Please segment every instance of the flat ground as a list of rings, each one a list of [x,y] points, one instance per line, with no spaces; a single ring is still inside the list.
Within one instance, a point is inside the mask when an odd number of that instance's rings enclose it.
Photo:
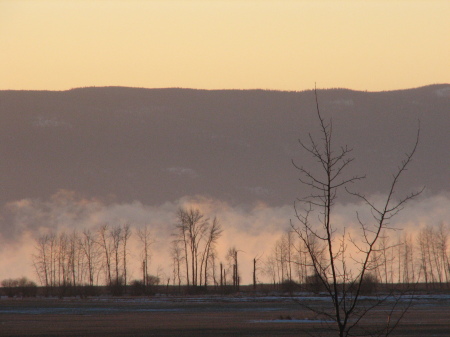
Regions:
[[[332,336],[337,335],[329,330],[328,323],[303,307],[292,298],[272,297],[212,297],[173,297],[127,298],[57,299],[40,298],[36,299],[0,299],[0,336],[191,336]],[[392,336],[450,336],[450,296],[422,296],[414,299],[413,304]],[[363,324],[367,328],[384,326],[387,320],[390,304],[375,309]],[[319,308],[329,305],[323,298],[299,298],[298,302]]]

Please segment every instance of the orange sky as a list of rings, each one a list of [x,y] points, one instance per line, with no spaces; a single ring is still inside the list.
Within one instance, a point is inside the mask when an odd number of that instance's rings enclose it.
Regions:
[[[450,83],[450,0],[412,0],[367,1],[329,0],[299,1],[267,0],[163,0],[158,1],[28,0],[0,0],[0,89],[37,89],[60,90],[86,86],[181,87],[208,89],[255,88],[285,90],[301,90],[313,88],[315,82],[319,88],[341,87],[372,91],[408,88],[437,83]]]

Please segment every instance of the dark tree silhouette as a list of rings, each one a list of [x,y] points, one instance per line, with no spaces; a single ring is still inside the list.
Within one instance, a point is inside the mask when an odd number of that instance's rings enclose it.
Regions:
[[[394,310],[390,310],[388,322],[385,326],[370,332],[359,330],[361,322],[373,308],[385,303],[385,298],[380,298],[369,304],[361,302],[361,295],[364,289],[366,279],[373,277],[370,272],[375,266],[372,256],[376,250],[376,245],[383,232],[390,229],[389,222],[403,207],[406,203],[421,192],[414,192],[398,199],[393,196],[400,178],[406,171],[417,148],[419,137],[419,130],[412,150],[405,157],[394,173],[384,200],[374,203],[361,193],[350,191],[348,187],[366,177],[359,175],[348,175],[348,170],[353,160],[351,156],[352,149],[347,146],[336,147],[333,141],[333,130],[332,121],[326,121],[320,112],[317,95],[315,90],[317,116],[321,135],[316,137],[309,134],[308,142],[298,140],[304,151],[315,159],[318,167],[306,168],[293,162],[300,174],[299,180],[304,188],[310,191],[305,197],[298,198],[295,207],[297,222],[290,225],[304,244],[308,253],[310,269],[332,302],[332,306],[325,308],[308,307],[326,320],[335,322],[330,326],[337,330],[339,337],[357,334],[389,335],[403,315],[404,310],[394,319]],[[359,231],[351,236],[345,229],[337,226],[333,211],[340,191],[346,191],[361,200],[370,210],[373,217],[371,222],[357,215]],[[349,246],[353,248],[353,256],[348,252]],[[394,307],[400,302],[394,301]]]

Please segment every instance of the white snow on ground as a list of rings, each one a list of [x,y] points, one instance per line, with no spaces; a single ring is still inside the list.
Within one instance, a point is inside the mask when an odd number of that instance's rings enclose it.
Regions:
[[[64,302],[73,302],[74,298],[69,298],[60,300],[62,305],[46,306],[39,308],[32,307],[22,308],[4,306],[0,306],[0,314],[30,314],[34,315],[43,314],[82,314],[87,315],[95,313],[136,312],[178,312],[190,310],[186,308],[151,308],[127,306],[114,306],[114,303],[123,304],[129,303],[133,304],[181,303],[257,303],[273,303],[300,302],[304,301],[313,302],[329,302],[331,298],[324,296],[299,296],[298,294],[295,296],[200,296],[195,297],[187,296],[160,296],[141,298],[114,298],[104,297],[81,300],[79,307],[64,307]],[[386,296],[385,302],[396,301],[407,302],[411,301],[415,305],[428,305],[432,302],[450,303],[450,294],[422,294],[418,295],[408,295],[398,298],[391,296]],[[332,323],[328,321],[287,319],[280,319],[278,320],[258,320],[253,322],[268,323],[280,322],[289,323]],[[274,305],[273,307],[257,308],[222,308],[219,310],[252,311],[264,312],[282,310]],[[89,303],[93,304],[98,303],[110,303],[112,306],[88,307]],[[360,300],[377,300],[376,296],[361,296]],[[7,300],[12,300],[2,296],[0,302]],[[385,299],[382,295],[377,298]]]
[[[132,312],[176,312],[185,311],[188,309],[160,309],[124,308],[85,308],[87,307],[79,308],[66,308],[47,307],[43,308],[23,308],[19,309],[15,308],[0,308],[0,314],[28,314],[32,315],[49,314],[73,315],[77,315],[97,313],[112,313],[129,311]]]
[[[304,323],[302,324],[309,323],[326,323],[324,324],[333,323],[335,322],[331,321],[319,320],[299,319],[276,319],[272,320],[253,320],[249,322],[254,323]]]
[[[156,295],[152,297],[124,297],[120,298],[106,297],[96,297],[90,298],[86,301],[95,302],[120,303],[162,303],[173,302],[196,303],[204,303],[227,302],[231,303],[242,302],[281,302],[306,301],[327,302],[331,301],[330,297],[324,294],[320,295],[314,295],[301,293],[297,293],[292,296],[287,295],[285,296],[224,296],[220,295],[202,296],[178,296]],[[450,294],[416,294],[414,295],[410,295],[398,296],[404,299],[410,300],[411,298],[418,301],[433,300],[446,300],[450,301]],[[387,298],[387,300],[394,300],[399,298],[384,294],[380,294],[377,296],[360,296],[359,300],[377,300]],[[64,298],[59,301],[65,301],[72,302],[75,298]],[[9,299],[7,296],[1,296],[0,301]],[[49,300],[56,299],[56,297],[54,298],[45,298]]]

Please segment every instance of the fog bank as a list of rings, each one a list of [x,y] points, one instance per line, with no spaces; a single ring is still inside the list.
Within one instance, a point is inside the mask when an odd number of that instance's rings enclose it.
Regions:
[[[106,224],[112,226],[130,224],[134,233],[129,245],[130,279],[140,278],[140,253],[141,247],[135,235],[137,229],[148,225],[155,241],[152,247],[150,274],[158,273],[166,278],[171,277],[170,258],[169,250],[176,221],[176,214],[179,208],[197,208],[209,218],[217,217],[222,225],[224,232],[217,244],[218,260],[225,262],[225,256],[228,249],[234,246],[240,251],[240,270],[243,284],[251,282],[253,257],[269,255],[275,243],[285,231],[290,228],[290,221],[297,225],[293,205],[273,206],[262,203],[255,203],[251,205],[232,205],[223,201],[202,196],[188,196],[158,205],[146,205],[140,202],[124,203],[116,203],[101,199],[85,198],[70,191],[60,191],[47,200],[25,199],[5,204],[2,209],[0,237],[0,279],[24,276],[37,280],[32,264],[32,255],[35,248],[36,238],[46,233],[57,233],[88,229],[95,230],[100,226]],[[392,234],[393,239],[403,233],[414,236],[422,228],[427,225],[437,225],[442,222],[446,223],[450,217],[450,193],[443,193],[431,196],[423,195],[408,203],[404,209],[390,222],[390,226],[401,230]],[[360,202],[336,204],[333,217],[336,227],[341,229],[346,228],[356,234],[357,230],[356,210],[364,220],[370,220],[370,214]],[[373,195],[372,200],[380,199],[382,195]],[[263,281],[264,277],[260,275],[259,280]]]

